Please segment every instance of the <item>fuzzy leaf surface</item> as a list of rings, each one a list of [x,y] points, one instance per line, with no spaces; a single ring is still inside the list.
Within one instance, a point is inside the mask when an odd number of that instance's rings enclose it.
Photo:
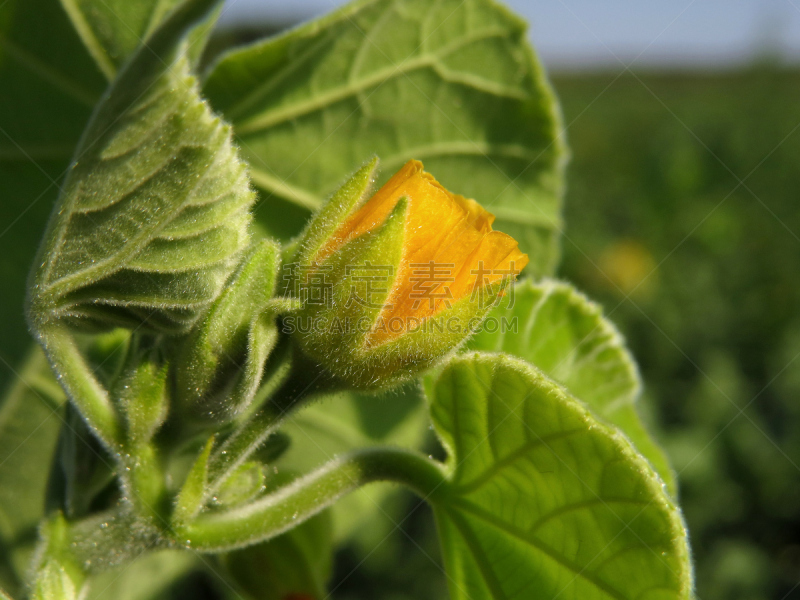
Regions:
[[[681,515],[650,465],[617,430],[600,423],[584,405],[530,365],[507,356],[474,354],[457,357],[428,388],[434,425],[449,453],[449,484],[434,505],[453,600],[469,599],[518,600],[533,598],[657,600],[689,599],[692,579],[687,538]]]
[[[155,330],[183,331],[218,294],[248,242],[249,208],[253,198],[244,167],[232,144],[229,128],[213,115],[201,98],[181,41],[190,25],[207,14],[213,2],[205,0],[184,3],[149,39],[148,45],[135,53],[100,104],[84,134],[76,162],[67,179],[45,237],[32,293],[32,313],[34,320],[69,319],[82,325],[146,325]]]
[[[469,345],[472,349],[490,352],[505,352],[522,358],[568,389],[572,395],[584,402],[601,418],[622,430],[637,448],[651,463],[674,494],[677,488],[667,457],[644,427],[635,406],[641,392],[641,381],[635,362],[617,328],[603,316],[602,309],[568,284],[554,281],[545,281],[538,284],[525,281],[518,283],[491,315],[498,327],[493,331],[484,329],[471,340]],[[508,326],[503,330],[503,318]]]
[[[354,2],[328,16],[287,33],[224,56],[209,75],[203,88],[214,106],[232,122],[245,159],[251,164],[253,181],[263,196],[256,216],[272,235],[286,239],[299,231],[308,214],[355,169],[376,153],[382,159],[382,182],[410,158],[418,158],[450,190],[476,199],[497,216],[497,228],[514,236],[531,256],[531,273],[551,273],[557,260],[564,149],[554,97],[528,42],[525,23],[493,0],[371,0]]]
[[[77,28],[67,4],[78,6],[97,31],[98,39],[106,36],[119,41],[119,52],[102,45],[101,52],[116,53],[115,65],[121,64],[138,45],[131,32],[147,23],[147,30],[151,32],[177,0],[151,0],[139,2],[111,0],[15,0],[8,0],[0,6],[0,164],[0,179],[4,183],[0,205],[1,239],[0,266],[6,286],[0,300],[1,313],[22,317],[26,277],[51,211],[83,130],[109,81],[89,51],[84,35]],[[0,321],[0,351],[14,365],[23,359],[30,338],[23,318],[10,318]],[[202,49],[213,17],[190,33],[190,53],[193,57]],[[0,386],[4,386],[7,372],[1,372]],[[124,22],[115,15],[124,15]]]

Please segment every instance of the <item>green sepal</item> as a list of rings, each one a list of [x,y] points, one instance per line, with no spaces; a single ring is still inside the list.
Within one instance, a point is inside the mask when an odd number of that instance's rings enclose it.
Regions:
[[[253,322],[250,329],[248,340],[248,353],[244,368],[235,386],[225,401],[223,414],[227,414],[238,417],[248,409],[259,394],[269,393],[269,374],[265,372],[266,363],[279,342],[279,330],[276,318],[280,315],[285,315],[299,310],[300,306],[298,302],[292,299],[280,298],[272,298],[264,310]]]
[[[190,470],[178,495],[172,517],[173,524],[181,524],[187,522],[199,513],[205,504],[208,481],[208,467],[209,459],[214,443],[214,436],[210,436]]]
[[[229,418],[245,408],[254,395],[260,381],[264,364],[277,339],[277,333],[274,326],[274,309],[268,306],[274,294],[280,261],[280,249],[275,243],[265,240],[253,246],[224,292],[215,302],[209,312],[184,342],[176,370],[176,391],[180,404],[196,416],[201,412],[216,418]]]
[[[398,337],[364,350],[366,368],[371,370],[386,385],[409,379],[424,370],[432,367],[452,354],[479,329],[509,282],[498,282],[486,286],[483,290],[483,303],[477,303],[469,295],[431,316],[419,321],[414,330],[407,331]]]
[[[245,503],[253,499],[265,489],[266,478],[263,465],[257,461],[248,461],[238,467],[220,486],[212,498],[212,502],[217,505],[227,507],[234,507]]]
[[[382,385],[376,374],[364,368],[364,350],[367,336],[378,317],[390,293],[402,258],[408,202],[402,197],[384,223],[378,228],[348,242],[319,265],[315,273],[324,279],[330,296],[318,304],[311,301],[312,288],[304,290],[302,281],[297,285],[304,305],[294,320],[284,319],[284,332],[291,332],[305,356],[322,365],[334,381],[339,381],[342,388],[369,389]],[[356,269],[368,265],[389,268],[386,283],[366,299]],[[354,292],[366,303],[351,300]]]
[[[295,244],[293,251],[287,259],[287,263],[296,263],[302,265],[307,265],[311,264],[315,256],[345,220],[359,204],[366,200],[376,176],[379,161],[378,157],[373,157],[358,170],[322,205],[309,222]]]
[[[304,355],[322,367],[330,377],[322,387],[363,390],[375,390],[395,385],[434,365],[454,351],[478,329],[509,283],[505,279],[482,288],[480,302],[470,295],[456,301],[450,306],[416,323],[416,327],[379,344],[371,344],[370,337],[381,327],[392,326],[382,320],[382,312],[391,295],[403,257],[408,200],[402,197],[385,222],[378,228],[348,242],[319,264],[308,267],[309,284],[318,285],[320,281],[329,286],[330,297],[319,303],[308,301],[313,289],[304,289],[305,282],[297,281],[292,292],[305,302],[295,319],[284,321],[285,332],[292,333]],[[357,269],[366,265],[392,268],[385,282],[368,293],[363,277],[359,278]],[[366,300],[366,304],[351,300],[354,296]]]

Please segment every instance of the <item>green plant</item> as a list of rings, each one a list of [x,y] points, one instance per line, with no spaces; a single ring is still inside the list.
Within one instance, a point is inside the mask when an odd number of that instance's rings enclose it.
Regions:
[[[215,15],[213,0],[174,2],[8,1],[0,13],[5,59],[0,72],[11,105],[43,79],[59,90],[6,135],[13,141],[29,127],[32,144],[14,146],[19,155],[67,148],[73,156],[30,277],[27,308],[30,327],[42,347],[31,354],[2,408],[6,459],[2,496],[4,566],[0,576],[13,595],[60,599],[105,592],[126,576],[131,583],[115,593],[132,598],[156,597],[199,563],[223,572],[230,593],[257,598],[323,597],[333,548],[374,520],[382,498],[346,495],[372,482],[387,481],[411,488],[434,508],[451,598],[689,598],[693,586],[687,538],[667,461],[638,420],[634,404],[640,389],[636,369],[618,334],[596,306],[565,284],[549,280],[557,260],[564,151],[555,101],[525,38],[525,24],[490,0],[460,2],[362,1],[293,31],[222,56],[200,80],[193,73]],[[354,266],[391,266],[390,288],[396,290],[423,229],[443,223],[423,220],[410,191],[365,234],[349,221],[364,204],[375,176],[376,154],[382,158],[384,179],[411,158],[421,158],[448,187],[484,201],[515,248],[478,206],[450,195],[429,204],[435,217],[446,200],[466,211],[477,241],[459,264],[497,252],[492,269],[527,252],[526,276],[513,287],[514,260],[504,277],[479,286],[485,304],[459,294],[445,313],[471,324],[457,331],[404,329],[400,337],[312,336],[287,326],[292,318],[348,317],[347,289],[369,285],[348,270]],[[333,307],[320,313],[287,265],[319,272],[331,267]],[[28,447],[45,410],[61,417],[60,433]],[[431,421],[448,458],[441,462],[418,451]],[[374,324],[391,297],[386,288],[379,305],[353,314]],[[8,179],[22,194],[32,182],[20,173]],[[337,431],[346,431],[331,454],[321,444]],[[400,384],[406,385],[383,401],[369,394]],[[363,410],[379,401],[406,407]],[[31,530],[39,520],[38,540],[33,555]],[[430,411],[414,402],[422,393]],[[484,329],[463,344],[481,321]]]

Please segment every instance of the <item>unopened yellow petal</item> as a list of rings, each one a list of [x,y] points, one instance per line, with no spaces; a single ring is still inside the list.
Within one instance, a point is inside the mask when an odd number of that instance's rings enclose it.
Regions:
[[[347,242],[381,226],[401,197],[407,197],[409,204],[406,220],[403,253],[394,284],[381,317],[387,321],[397,318],[423,320],[474,294],[476,290],[508,277],[515,277],[528,263],[528,256],[521,252],[516,241],[511,236],[492,230],[493,216],[477,202],[451,193],[423,170],[422,162],[412,160],[407,163],[360,208],[347,219],[317,257],[322,260]],[[380,343],[403,333],[384,330],[376,330],[371,343]]]

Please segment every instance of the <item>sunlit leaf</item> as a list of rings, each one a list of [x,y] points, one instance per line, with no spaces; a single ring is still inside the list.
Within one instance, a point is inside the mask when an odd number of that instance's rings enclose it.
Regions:
[[[590,411],[558,385],[522,361],[502,355],[471,354],[456,358],[429,388],[432,415],[436,429],[449,452],[450,481],[434,503],[453,600],[556,598],[581,599],[689,599],[692,579],[686,533],[682,518],[657,475],[623,435],[597,421]]]
[[[61,0],[61,4],[71,20],[76,31],[99,68],[108,79],[112,80],[121,65],[152,32],[167,12],[181,1],[179,0],[138,0],[134,2],[123,0]]]
[[[140,46],[148,43],[148,38],[175,7],[181,4],[181,0],[60,0],[61,5],[69,17],[75,30],[100,71],[111,81],[125,62]],[[189,55],[196,58],[202,51],[208,34],[216,19],[214,13],[190,35]]]
[[[286,238],[298,232],[308,214],[355,169],[376,153],[381,159],[383,181],[410,158],[422,159],[427,167],[448,189],[477,199],[497,216],[496,228],[513,235],[531,256],[531,270],[538,274],[551,272],[556,263],[564,150],[554,98],[529,45],[525,22],[491,0],[381,0],[356,2],[324,18],[277,37],[226,55],[211,72],[203,88],[214,106],[233,124],[244,157],[251,165],[253,182],[263,193],[256,217],[272,234]]]
[[[0,298],[0,309],[4,315],[22,315],[25,290],[25,280],[54,201],[62,184],[82,131],[109,81],[87,49],[85,38],[73,24],[67,4],[79,5],[93,26],[116,50],[114,65],[120,65],[135,48],[135,33],[140,25],[151,31],[176,0],[136,2],[105,0],[52,0],[8,0],[0,4],[0,179],[3,183],[0,205],[0,235],[3,251],[0,255],[0,270],[6,287]],[[23,318],[0,319],[0,351],[13,365],[22,359],[29,339]],[[190,55],[201,52],[213,17],[190,33]],[[8,372],[0,368],[0,387],[7,381]],[[114,15],[125,16],[124,22]]]
[[[603,317],[602,309],[566,283],[547,281],[540,284],[524,281],[516,285],[486,323],[483,330],[471,340],[470,347],[477,350],[509,353],[528,361],[569,390],[572,395],[586,403],[601,418],[620,428],[666,481],[672,492],[676,492],[673,474],[666,456],[644,427],[636,411],[636,402],[641,392],[641,382],[634,360],[625,346],[623,338],[611,322]]]

